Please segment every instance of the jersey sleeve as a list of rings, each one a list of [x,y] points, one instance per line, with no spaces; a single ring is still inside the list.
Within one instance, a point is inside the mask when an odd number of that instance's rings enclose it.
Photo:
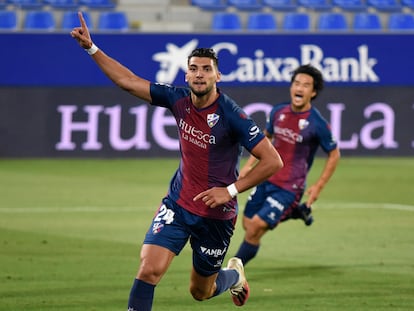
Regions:
[[[317,131],[317,135],[318,135],[321,148],[327,153],[337,148],[337,142],[332,133],[330,125],[320,114],[321,113],[317,112],[318,119],[319,119]]]
[[[230,116],[230,120],[231,130],[235,135],[242,146],[250,152],[265,136],[264,134],[254,121],[249,117],[247,115],[240,107],[233,103],[232,106],[232,110]]]
[[[273,123],[274,125],[274,119],[277,112],[287,105],[289,104],[287,103],[283,103],[281,104],[275,105],[270,112],[268,117],[267,118],[265,129],[269,134],[274,135],[274,128]]]
[[[171,109],[174,104],[178,99],[189,95],[189,90],[185,88],[180,88],[166,84],[151,83],[150,88],[150,92],[152,100],[150,104],[156,106],[164,107],[170,109]]]

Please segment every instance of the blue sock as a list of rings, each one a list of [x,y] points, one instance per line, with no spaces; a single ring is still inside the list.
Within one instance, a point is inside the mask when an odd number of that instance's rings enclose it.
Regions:
[[[213,297],[218,295],[222,293],[228,289],[238,281],[239,277],[239,276],[238,272],[232,269],[230,270],[220,270],[218,274],[218,276],[216,280],[216,290],[214,294],[213,293]]]
[[[249,261],[255,257],[259,249],[260,245],[256,245],[258,246],[249,243],[244,240],[240,246],[238,251],[236,255],[235,256],[241,259],[243,263],[243,265],[247,264]]]
[[[134,283],[131,289],[128,304],[128,311],[151,311],[153,301],[155,285],[153,285],[137,279],[135,279]]]

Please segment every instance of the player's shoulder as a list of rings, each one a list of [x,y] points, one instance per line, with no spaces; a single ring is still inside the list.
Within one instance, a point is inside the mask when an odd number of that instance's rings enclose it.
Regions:
[[[274,105],[273,106],[271,112],[271,114],[273,114],[277,112],[281,111],[285,109],[289,109],[290,105],[290,103],[288,102],[280,102],[282,103],[278,103]]]
[[[311,110],[311,114],[314,118],[319,119],[322,121],[326,121],[325,117],[322,115],[318,108],[317,108],[313,105],[312,104]]]
[[[190,93],[190,89],[186,87],[182,87],[171,85],[172,84],[154,82],[150,84],[150,87],[151,93],[158,93],[158,94],[162,93],[175,94],[178,96],[188,96]]]

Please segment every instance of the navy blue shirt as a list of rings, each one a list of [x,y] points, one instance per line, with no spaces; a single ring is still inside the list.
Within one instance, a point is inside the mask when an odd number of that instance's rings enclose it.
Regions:
[[[317,109],[312,106],[310,110],[303,112],[293,112],[289,103],[274,106],[267,121],[266,130],[273,135],[273,144],[278,151],[284,163],[284,167],[274,175],[269,178],[270,182],[286,190],[296,193],[302,193],[306,185],[306,177],[313,163],[316,152],[319,146],[327,153],[337,148],[337,143],[332,134],[330,126]]]
[[[176,120],[179,135],[181,158],[179,167],[171,180],[168,195],[181,206],[185,209],[199,216],[216,219],[232,219],[237,213],[237,202],[236,197],[224,205],[214,208],[210,208],[201,200],[193,201],[194,197],[199,193],[215,186],[224,187],[236,181],[238,176],[240,159],[243,147],[250,151],[263,139],[264,135],[257,126],[233,100],[219,91],[219,97],[214,103],[204,109],[198,109],[192,104],[189,89],[157,84],[152,84],[150,89],[153,105],[169,108]]]

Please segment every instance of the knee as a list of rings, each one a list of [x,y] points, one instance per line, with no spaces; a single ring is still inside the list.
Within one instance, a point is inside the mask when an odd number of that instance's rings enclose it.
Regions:
[[[137,275],[137,278],[142,280],[151,284],[158,284],[160,280],[162,277],[162,272],[157,269],[154,265],[144,260],[141,264]]]
[[[190,292],[193,298],[198,301],[202,301],[210,298],[211,296],[211,294],[206,292],[201,289],[197,287],[191,286],[190,288]]]

